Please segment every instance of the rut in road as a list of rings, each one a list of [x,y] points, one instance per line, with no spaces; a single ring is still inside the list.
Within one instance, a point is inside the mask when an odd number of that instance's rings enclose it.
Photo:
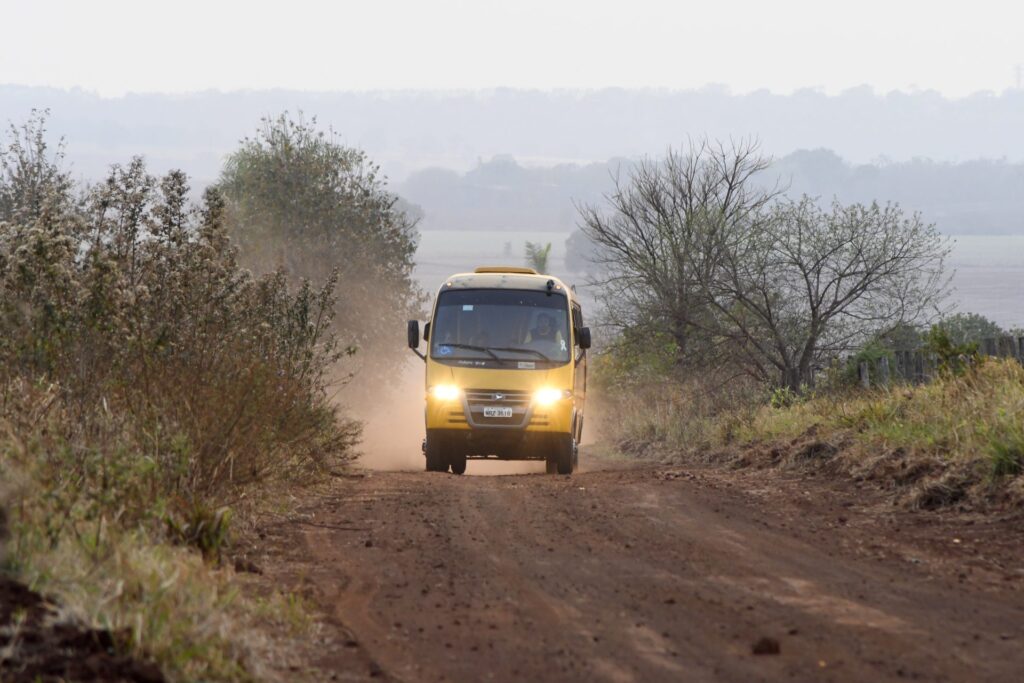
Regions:
[[[340,483],[337,494],[312,510],[319,526],[303,525],[293,531],[302,534],[305,569],[323,608],[348,627],[385,675],[401,680],[597,680],[620,681],[683,680],[892,680],[913,677],[929,681],[1015,680],[1024,667],[1020,630],[1024,619],[1024,597],[1011,587],[999,592],[929,576],[923,569],[844,552],[836,539],[798,534],[800,519],[767,519],[738,493],[706,488],[685,479],[664,481],[650,468],[622,468],[563,477],[540,475],[472,478],[438,474],[376,472]],[[778,655],[754,655],[751,647],[764,637],[780,643]],[[321,665],[331,667],[329,652]]]

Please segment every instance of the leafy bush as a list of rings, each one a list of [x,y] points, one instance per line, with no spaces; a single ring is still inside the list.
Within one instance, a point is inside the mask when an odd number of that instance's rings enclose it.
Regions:
[[[790,407],[796,403],[801,399],[801,393],[794,390],[787,386],[777,387],[771,390],[768,403],[772,408],[781,409]]]
[[[78,206],[55,192],[32,214],[14,212],[18,222],[0,222],[0,322],[6,333],[0,343],[0,374],[56,384],[69,413],[65,437],[93,442],[110,414],[124,416],[117,428],[130,433],[141,452],[153,455],[165,491],[187,495],[210,495],[228,484],[239,484],[302,465],[320,468],[345,452],[356,433],[354,426],[339,421],[326,396],[326,373],[341,354],[331,330],[334,279],[317,291],[305,283],[291,293],[282,272],[255,279],[239,267],[224,228],[224,204],[216,190],[207,192],[201,209],[188,206],[186,176],[176,171],[159,180],[147,174],[140,158],[125,167],[115,166],[106,181],[89,192]]]
[[[840,387],[853,387],[859,383],[859,372],[860,364],[867,362],[873,373],[879,366],[879,361],[883,358],[887,358],[891,368],[895,368],[895,359],[894,350],[883,339],[875,338],[870,341],[854,354],[847,359],[844,365],[839,384]]]
[[[334,330],[354,350],[363,350],[354,360],[369,375],[392,369],[396,358],[406,357],[405,338],[394,331],[404,328],[405,320],[419,316],[422,296],[412,277],[418,236],[414,220],[405,212],[397,197],[387,191],[381,173],[362,151],[341,145],[331,132],[318,131],[315,119],[292,118],[287,113],[264,121],[254,137],[243,140],[241,146],[228,158],[218,184],[227,202],[226,222],[231,235],[239,244],[242,263],[258,273],[281,272],[292,282],[305,278],[319,287],[334,282],[345,297],[334,304]]]
[[[942,319],[939,325],[946,334],[953,345],[963,345],[973,343],[977,344],[986,338],[998,338],[1008,333],[1000,325],[982,315],[968,312],[950,315]]]
[[[174,679],[246,679],[246,649],[226,617],[242,608],[216,566],[229,535],[229,514],[224,504],[256,482],[314,476],[348,460],[359,426],[339,415],[329,397],[328,372],[343,353],[332,330],[336,279],[329,274],[320,288],[301,281],[293,289],[283,271],[255,277],[239,266],[225,226],[225,204],[218,190],[207,191],[200,206],[190,204],[188,180],[180,171],[158,178],[147,173],[141,158],[113,168],[105,181],[78,194],[46,145],[42,117],[35,117],[0,153],[0,473],[10,515],[11,540],[4,565],[40,589],[57,595],[83,619],[126,636],[128,649],[157,658]],[[193,553],[173,545],[196,547],[211,568]]]
[[[1024,431],[1020,428],[1015,429],[1011,427],[998,437],[993,439],[990,444],[990,454],[992,461],[992,472],[995,477],[1016,476],[1024,472]]]
[[[977,341],[954,341],[946,327],[942,325],[935,325],[931,329],[925,339],[925,349],[936,357],[940,372],[956,374],[961,374],[969,368],[981,362]]]

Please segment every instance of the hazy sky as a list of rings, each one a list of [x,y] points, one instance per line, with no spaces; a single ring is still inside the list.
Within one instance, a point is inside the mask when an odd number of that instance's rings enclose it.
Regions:
[[[934,89],[952,97],[1014,86],[1014,65],[1024,62],[1024,1],[818,0],[685,1],[526,0],[371,0],[320,2],[305,0],[192,1],[2,0],[0,11],[4,26],[0,49],[0,83],[84,88],[112,96],[131,91],[186,92],[207,89],[280,88],[326,90],[353,89],[522,87],[541,88],[652,87],[691,88],[716,83],[741,93],[761,88],[783,93],[810,86],[834,92],[865,83],[883,92],[894,89]]]

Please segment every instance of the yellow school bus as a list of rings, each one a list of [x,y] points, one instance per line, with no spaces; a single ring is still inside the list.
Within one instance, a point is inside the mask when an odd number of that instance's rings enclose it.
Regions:
[[[527,268],[492,266],[450,276],[438,290],[430,320],[422,329],[427,353],[419,352],[421,340],[419,321],[408,321],[408,344],[425,362],[426,405],[425,410],[426,439],[423,444],[427,471],[465,472],[467,459],[545,460],[548,473],[571,474],[576,467],[584,417],[587,350],[591,345],[590,331],[583,323],[582,309],[574,291],[558,279]]]

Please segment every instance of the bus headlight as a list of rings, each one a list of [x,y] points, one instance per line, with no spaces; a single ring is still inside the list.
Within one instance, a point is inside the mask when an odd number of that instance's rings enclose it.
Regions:
[[[550,388],[543,388],[536,391],[533,396],[533,403],[539,406],[550,406],[562,399],[570,398],[573,393],[569,390],[562,390]]]
[[[430,390],[430,392],[434,398],[443,401],[453,401],[459,398],[461,393],[459,388],[455,385],[449,384],[434,385]]]

